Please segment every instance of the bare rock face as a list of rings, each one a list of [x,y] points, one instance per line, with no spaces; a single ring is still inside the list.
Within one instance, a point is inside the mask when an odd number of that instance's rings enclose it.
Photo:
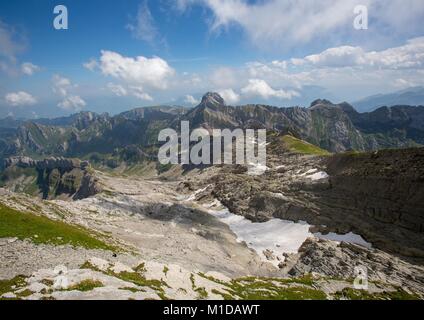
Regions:
[[[77,159],[69,159],[61,157],[52,157],[41,160],[34,160],[28,157],[13,157],[5,159],[3,164],[4,170],[2,180],[6,180],[6,186],[12,182],[7,180],[16,179],[21,174],[20,169],[34,169],[29,174],[27,170],[24,175],[34,175],[33,180],[25,179],[23,183],[27,182],[34,185],[32,189],[36,189],[37,194],[40,194],[43,199],[50,199],[60,197],[68,197],[77,200],[86,198],[95,195],[101,191],[98,181],[90,172],[90,164],[86,161],[81,161]],[[13,171],[13,174],[7,174]]]
[[[332,278],[337,278],[341,276],[347,279],[352,279],[356,278],[355,267],[366,271],[369,281],[382,282],[386,282],[401,287],[405,287],[418,292],[422,292],[424,285],[424,269],[422,266],[414,265],[396,258],[382,251],[375,249],[369,249],[352,244],[344,243],[337,243],[330,241],[309,238],[311,239],[306,240],[300,249],[298,254],[290,255],[285,262],[286,266],[290,275],[297,277],[307,274],[314,273],[320,274]]]
[[[82,178],[79,189],[77,191],[73,196],[72,199],[75,200],[80,200],[94,195],[102,191],[97,178],[89,174],[85,174]]]
[[[224,99],[217,93],[211,92],[207,92],[202,98],[201,104],[216,105],[224,105],[225,103]]]
[[[18,166],[22,168],[28,168],[35,167],[36,165],[36,161],[29,157],[25,157],[23,156],[21,157],[16,157],[6,158],[4,161],[4,165],[3,163],[4,168],[12,167],[13,166]]]
[[[71,170],[76,168],[80,169],[84,169],[87,165],[86,161],[81,162],[80,160],[76,159],[69,159],[62,157],[50,157],[43,160],[33,160],[32,158],[24,156],[20,156],[16,157],[12,157],[4,159],[4,169],[13,166],[17,166],[23,168],[36,168],[42,170],[50,170],[54,169],[67,170]]]

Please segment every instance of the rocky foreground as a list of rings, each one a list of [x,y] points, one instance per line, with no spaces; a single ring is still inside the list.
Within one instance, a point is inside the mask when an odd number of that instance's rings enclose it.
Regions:
[[[281,217],[292,221],[276,219],[272,215],[267,218],[260,218],[270,202],[265,201],[264,210],[252,205],[258,201],[247,195],[232,196],[234,191],[245,192],[243,184],[233,185],[233,192],[225,191],[215,175],[225,169],[233,172],[226,175],[227,179],[242,178],[249,182],[256,179],[237,167],[232,169],[215,167],[182,175],[179,168],[172,169],[159,179],[148,180],[132,177],[116,176],[95,172],[102,192],[92,197],[76,201],[60,200],[42,200],[0,188],[2,210],[14,210],[13,214],[25,212],[78,228],[88,234],[72,238],[67,242],[67,235],[45,237],[42,227],[27,235],[3,236],[0,240],[0,296],[4,299],[404,299],[422,298],[424,293],[424,267],[420,264],[381,249],[357,234],[339,239],[325,236],[316,225],[309,225],[313,220],[298,221],[289,217]],[[304,164],[292,174],[315,183],[327,179],[313,158],[309,158],[310,168]],[[357,290],[353,287],[356,266],[368,269],[368,290]],[[293,197],[283,190],[275,191],[272,197],[287,201]],[[291,172],[286,168],[271,164],[273,172]],[[246,218],[232,213],[252,212]],[[306,205],[299,199],[292,199],[300,204]]]

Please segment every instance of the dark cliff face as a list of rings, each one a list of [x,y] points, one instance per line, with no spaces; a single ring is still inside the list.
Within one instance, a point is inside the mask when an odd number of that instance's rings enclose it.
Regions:
[[[415,149],[395,150],[387,150],[371,153],[334,155],[326,160],[326,169],[330,176],[329,182],[331,187],[327,190],[319,193],[319,197],[328,203],[335,198],[344,200],[340,203],[346,208],[350,208],[350,214],[347,218],[353,226],[357,220],[363,234],[374,241],[377,245],[383,248],[388,248],[402,254],[424,258],[424,147]]]
[[[65,198],[70,198],[77,200],[89,197],[94,195],[101,191],[96,178],[90,171],[90,167],[88,162],[75,159],[55,158],[53,157],[42,160],[34,160],[28,157],[13,157],[4,160],[4,169],[0,177],[1,184],[16,191],[23,191],[34,195],[38,195],[44,199]]]

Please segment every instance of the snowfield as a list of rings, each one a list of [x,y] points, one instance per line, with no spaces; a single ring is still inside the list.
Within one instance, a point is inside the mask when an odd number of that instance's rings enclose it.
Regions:
[[[269,260],[277,267],[279,262],[284,260],[283,253],[297,253],[299,248],[306,239],[314,236],[309,231],[309,224],[297,223],[279,219],[272,219],[263,223],[258,223],[252,222],[244,217],[231,213],[227,208],[219,209],[223,207],[217,200],[212,205],[206,206],[212,208],[207,211],[229,226],[231,230],[235,233],[240,242],[244,241],[248,247],[254,249],[263,260],[268,260],[263,251],[270,250],[277,259]]]
[[[318,233],[312,234],[309,230],[311,226],[303,221],[295,222],[279,219],[272,219],[263,223],[256,223],[249,220],[242,216],[238,215],[232,213],[217,200],[209,204],[202,205],[209,213],[217,218],[222,222],[228,225],[235,234],[239,242],[245,242],[248,247],[256,251],[263,260],[271,262],[274,266],[278,267],[278,264],[285,259],[284,254],[297,253],[302,244],[307,238],[314,237],[341,242],[351,243],[363,246],[367,248],[372,248],[371,243],[367,242],[361,236],[351,232],[347,234],[343,235],[332,233],[325,235]]]

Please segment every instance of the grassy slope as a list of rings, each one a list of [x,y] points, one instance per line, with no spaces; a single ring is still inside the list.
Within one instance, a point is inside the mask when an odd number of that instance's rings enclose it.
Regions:
[[[12,209],[0,204],[0,238],[11,237],[16,237],[22,240],[29,239],[37,244],[47,244],[61,245],[70,244],[76,246],[80,246],[89,249],[97,249],[114,250],[113,247],[94,237],[86,230],[80,227],[70,225],[60,221],[55,221],[42,216],[38,216],[28,213],[23,213]]]
[[[282,137],[282,139],[284,144],[289,151],[303,154],[316,155],[320,155],[322,156],[331,154],[329,152],[318,147],[314,145],[301,140],[289,135],[286,135]]]

